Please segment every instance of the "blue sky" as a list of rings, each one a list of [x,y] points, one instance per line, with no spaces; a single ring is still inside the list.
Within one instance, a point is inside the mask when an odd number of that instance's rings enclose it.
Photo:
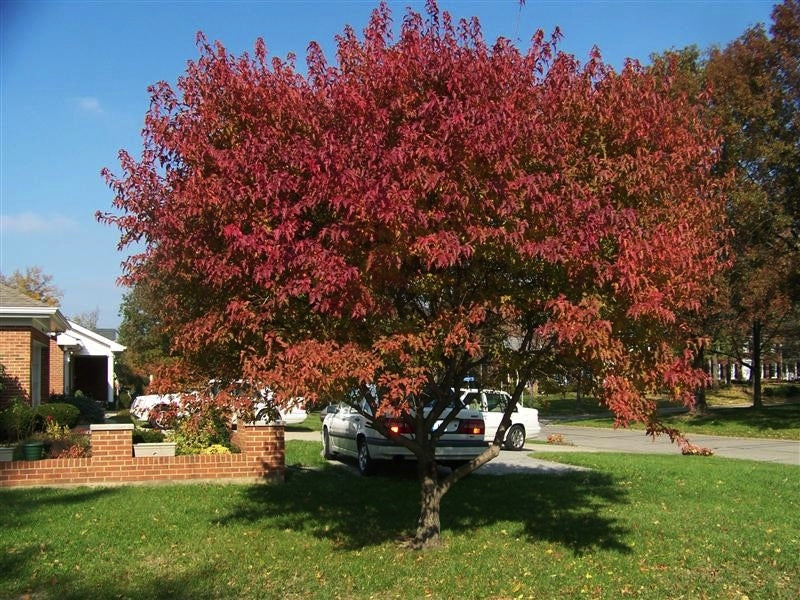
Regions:
[[[98,174],[104,166],[118,173],[117,151],[123,147],[137,156],[141,147],[140,132],[149,101],[146,87],[159,80],[174,82],[184,70],[187,61],[196,58],[195,35],[201,29],[209,40],[220,40],[233,54],[252,49],[256,37],[263,37],[270,53],[282,57],[293,51],[301,64],[309,41],[316,39],[330,56],[334,37],[347,23],[361,31],[376,1],[348,0],[215,2],[186,0],[178,2],[133,1],[5,2],[0,2],[0,271],[4,274],[38,265],[64,293],[61,308],[68,317],[99,308],[101,326],[117,327],[119,304],[125,290],[115,285],[123,255],[117,251],[118,231],[94,221],[95,210],[109,211],[113,195]],[[607,62],[619,68],[627,56],[646,61],[651,53],[695,44],[702,48],[727,44],[756,22],[768,23],[773,1],[565,0],[528,0],[521,10],[517,0],[440,1],[455,18],[478,16],[487,40],[505,36],[524,46],[539,27],[549,34],[558,25],[564,35],[560,48],[584,60],[593,44],[598,46]],[[422,11],[424,1],[389,2],[398,23],[407,5]]]

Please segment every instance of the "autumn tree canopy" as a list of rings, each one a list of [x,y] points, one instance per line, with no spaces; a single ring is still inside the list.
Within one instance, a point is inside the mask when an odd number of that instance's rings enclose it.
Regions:
[[[53,277],[43,272],[41,268],[37,266],[27,267],[24,272],[19,270],[15,270],[8,276],[0,274],[0,283],[3,283],[15,289],[25,295],[35,300],[51,306],[58,306],[63,295],[63,292],[53,284]]]
[[[200,54],[174,86],[162,82],[153,86],[140,158],[121,151],[122,174],[104,173],[115,194],[115,212],[99,216],[122,231],[121,246],[141,241],[146,249],[126,261],[126,283],[149,282],[160,291],[159,318],[183,360],[204,375],[269,383],[283,398],[297,394],[341,398],[345,390],[375,382],[381,389],[379,414],[410,410],[417,420],[434,420],[446,410],[450,390],[481,364],[514,376],[516,401],[527,381],[556,371],[563,360],[579,360],[592,375],[594,391],[624,423],[636,419],[653,424],[654,402],[646,394],[664,390],[686,399],[705,375],[690,366],[696,344],[677,316],[700,309],[711,278],[723,265],[722,189],[711,171],[718,143],[684,95],[671,94],[671,78],[657,77],[631,62],[617,74],[594,51],[585,64],[556,50],[558,32],[548,41],[539,31],[524,52],[503,38],[488,46],[476,20],[454,23],[431,2],[425,16],[409,11],[395,38],[388,7],[379,5],[361,37],[348,27],[338,39],[335,60],[329,63],[316,43],[309,46],[305,74],[289,59],[268,58],[265,43],[258,39],[253,55],[231,56],[222,45],[197,37]],[[456,480],[497,454],[503,430],[482,457],[444,477],[437,473],[431,450],[437,436],[420,427],[415,439],[402,441],[418,456],[423,500],[423,513],[416,539],[423,544],[438,537],[438,500]],[[431,417],[414,410],[414,393],[425,387],[439,392]]]

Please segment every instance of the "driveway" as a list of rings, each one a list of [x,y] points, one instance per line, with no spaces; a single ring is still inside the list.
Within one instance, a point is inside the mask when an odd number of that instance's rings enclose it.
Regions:
[[[681,454],[678,446],[671,443],[667,437],[660,436],[654,441],[640,430],[614,429],[561,425],[556,422],[543,424],[541,432],[536,439],[542,441],[552,434],[562,434],[567,445],[532,443],[530,439],[522,452],[516,452],[503,450],[497,458],[480,468],[476,473],[490,475],[527,472],[555,474],[583,469],[546,460],[547,453],[568,451],[585,452],[617,452],[667,454]],[[800,466],[800,441],[775,440],[755,438],[740,438],[700,435],[689,435],[689,441],[696,445],[711,448],[717,456]],[[300,439],[321,442],[319,432],[288,432],[285,439]],[[532,452],[536,458],[528,456]]]

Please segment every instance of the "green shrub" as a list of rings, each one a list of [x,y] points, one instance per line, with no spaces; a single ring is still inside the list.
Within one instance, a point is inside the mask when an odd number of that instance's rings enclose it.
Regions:
[[[36,427],[43,429],[43,425],[50,417],[58,424],[72,429],[78,422],[80,415],[80,410],[75,406],[71,404],[60,402],[53,402],[39,405],[35,410],[37,421],[40,425]]]
[[[131,395],[126,391],[121,391],[118,396],[118,407],[121,409],[129,409],[131,405],[132,400],[131,399]]]
[[[163,442],[165,439],[164,433],[158,430],[137,428],[133,433],[133,443],[154,443]]]
[[[561,378],[545,378],[539,381],[539,392],[542,394],[554,395],[559,394],[563,397],[568,393],[576,392],[577,386],[574,382]]]
[[[763,395],[766,397],[785,398],[800,396],[800,385],[794,384],[778,384],[780,385],[766,386],[763,391]]]
[[[33,432],[36,420],[36,414],[33,408],[20,398],[13,398],[7,407],[0,412],[0,437],[3,441],[18,442],[30,436]]]
[[[80,393],[73,395],[52,395],[50,398],[50,403],[66,403],[77,407],[79,411],[79,422],[87,424],[98,423],[103,423],[105,419],[105,412],[102,405],[97,401],[91,398],[85,396]]]

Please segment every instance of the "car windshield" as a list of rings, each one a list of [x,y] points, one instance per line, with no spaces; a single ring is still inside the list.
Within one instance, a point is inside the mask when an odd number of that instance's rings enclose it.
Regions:
[[[432,408],[438,399],[431,390],[424,390],[421,395],[425,408]],[[463,404],[454,390],[450,390],[447,406],[451,408],[463,408],[464,404]]]

